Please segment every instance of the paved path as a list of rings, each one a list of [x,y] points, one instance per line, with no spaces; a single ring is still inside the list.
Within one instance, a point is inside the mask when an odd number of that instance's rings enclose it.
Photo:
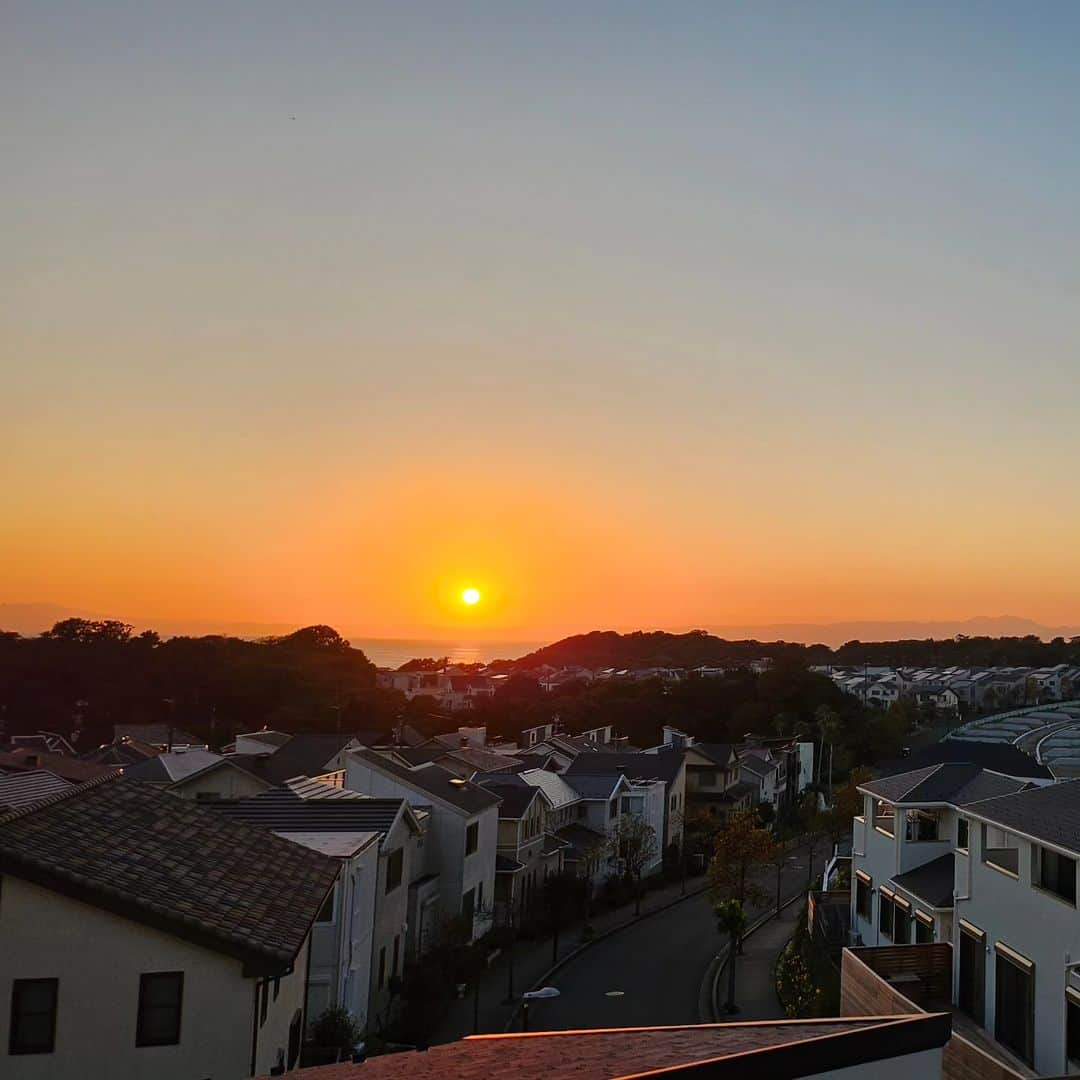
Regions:
[[[784,910],[780,916],[765,924],[745,941],[743,955],[737,959],[736,974],[736,1001],[739,1011],[733,1019],[744,1020],[783,1019],[784,1013],[775,991],[774,968],[777,957],[795,932],[795,922],[804,912],[803,904],[796,902]],[[726,970],[719,977],[718,998],[721,1004],[727,1000],[727,975]]]

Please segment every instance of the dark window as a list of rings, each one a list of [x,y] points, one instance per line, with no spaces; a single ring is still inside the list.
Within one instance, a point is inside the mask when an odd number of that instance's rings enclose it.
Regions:
[[[475,907],[475,890],[471,889],[462,897],[462,917],[471,937]]]
[[[402,880],[403,872],[403,849],[397,849],[389,854],[387,862],[385,893],[388,894],[399,886]]]
[[[1019,958],[1014,960],[999,949],[996,958],[996,981],[995,1038],[1030,1065],[1033,1061],[1034,995],[1034,965]]]
[[[893,931],[893,940],[895,944],[910,944],[910,927],[911,919],[909,909],[898,902],[894,902]]]
[[[136,1046],[146,1046],[173,1045],[179,1043],[184,976],[182,972],[144,973],[140,978]]]
[[[303,1018],[302,1011],[297,1009],[290,1024],[287,1063],[287,1069],[292,1070],[298,1062],[302,1043],[303,1025]]]
[[[891,804],[877,799],[874,808],[874,827],[889,836],[894,836],[895,807]]]
[[[1017,839],[999,828],[982,824],[982,858],[984,863],[1013,875],[1019,875],[1019,853]]]
[[[984,1021],[985,987],[985,939],[983,934],[970,931],[961,925],[959,940],[959,972],[958,1007],[980,1024]]]
[[[1073,1064],[1080,1064],[1080,997],[1074,997],[1072,992],[1066,994],[1067,1018],[1067,1057]]]
[[[969,823],[967,819],[962,817],[958,819],[957,828],[957,848],[961,850],[968,850],[969,842]]]
[[[1040,888],[1053,893],[1066,902],[1076,905],[1076,863],[1073,859],[1043,847],[1036,847],[1035,852],[1037,871],[1036,882]]]
[[[399,965],[400,935],[395,935],[393,946],[393,955],[391,973],[394,978],[398,975]]]
[[[378,988],[382,989],[385,983],[386,967],[386,950],[383,946],[380,950],[378,974]]]
[[[280,990],[280,977],[275,977],[273,981],[273,1000],[276,1002],[278,998]]]
[[[329,923],[333,921],[334,915],[334,904],[337,888],[336,884],[327,895],[316,917],[316,923]]]
[[[269,1003],[269,980],[264,978],[261,988],[260,1011],[260,1027],[266,1022]]]
[[[474,822],[467,827],[466,836],[465,854],[469,855],[476,852],[478,847],[478,823]]]
[[[915,922],[915,942],[918,944],[924,944],[933,943],[934,939],[934,928],[932,920],[928,922],[924,918],[916,917]]]
[[[938,813],[918,810],[908,810],[906,817],[906,840],[910,842],[933,842],[939,839],[938,830],[939,822]]]
[[[884,892],[879,892],[879,929],[881,934],[891,939],[893,934],[893,926],[894,906],[891,897],[886,895]]]
[[[614,819],[618,815],[619,809],[617,800],[612,800],[609,804],[609,819]]]
[[[9,1043],[9,1054],[26,1054],[49,1053],[54,1052],[58,989],[58,978],[18,979],[12,983],[11,1016]]]
[[[872,880],[858,875],[856,882],[856,910],[858,915],[868,922],[872,922]]]

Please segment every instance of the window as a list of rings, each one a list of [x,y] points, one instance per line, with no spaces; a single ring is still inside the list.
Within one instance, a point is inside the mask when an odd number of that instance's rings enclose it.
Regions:
[[[397,977],[399,965],[400,941],[400,935],[395,935],[393,946],[393,955],[391,971],[392,977]]]
[[[1019,877],[1019,850],[1017,838],[997,827],[982,824],[982,859],[985,864],[1005,873]]]
[[[403,872],[403,849],[399,848],[388,855],[386,874],[385,893],[389,894],[401,884]]]
[[[1033,874],[1034,882],[1039,888],[1052,893],[1069,904],[1076,906],[1076,861],[1055,851],[1039,846],[1033,847],[1034,859]]]
[[[54,978],[36,979],[15,979],[12,985],[11,1018],[9,1041],[9,1053],[13,1055],[47,1053],[54,1052],[58,989],[58,979]]]
[[[985,932],[961,919],[959,939],[959,971],[958,1006],[980,1025],[984,1021],[985,986]]]
[[[926,944],[933,943],[934,939],[934,923],[932,917],[922,912],[916,912],[915,921],[915,942],[918,944]]]
[[[477,908],[482,910],[483,906],[483,896],[484,882],[482,881],[478,884],[477,891]]]
[[[184,976],[182,972],[143,973],[140,978],[136,1040],[136,1047],[174,1045],[179,1043]]]
[[[964,851],[968,851],[969,845],[969,820],[959,816],[957,824],[957,840],[956,845],[958,850]]]
[[[995,1038],[1030,1065],[1033,1061],[1034,997],[1034,963],[999,942],[995,947],[996,956],[995,1025]]]
[[[280,976],[276,976],[273,981],[273,999],[276,1003],[280,992]]]
[[[386,967],[386,950],[385,946],[380,949],[378,972],[378,981],[377,983],[378,989],[382,989],[385,983]]]
[[[911,925],[910,908],[909,902],[899,897],[894,897],[893,902],[894,911],[893,916],[893,943],[898,944],[909,944],[911,939],[910,929]]]
[[[609,802],[609,820],[615,818],[619,812],[618,800],[614,799]]]
[[[316,917],[316,923],[332,923],[334,920],[335,900],[337,889],[336,884],[327,895]]]
[[[269,1002],[269,979],[263,979],[261,986],[261,991],[259,1021],[260,1028],[265,1022],[267,1017]]]
[[[476,852],[478,847],[478,823],[474,822],[467,826],[466,837],[465,852],[466,856],[470,855]]]
[[[895,806],[882,800],[877,800],[874,805],[874,811],[873,822],[875,829],[890,837],[894,837]]]
[[[1071,1064],[1080,1065],[1080,993],[1069,986],[1066,990],[1066,1008],[1067,1012],[1066,1029],[1066,1040],[1067,1056]]]
[[[669,809],[672,811],[676,810],[677,806],[677,796],[672,795],[669,801]]]
[[[868,922],[872,922],[872,879],[862,871],[856,871],[856,911],[859,917]]]
[[[893,894],[882,887],[879,891],[879,930],[882,935],[891,939],[893,934],[894,911],[893,900]]]
[[[906,814],[906,826],[905,837],[908,842],[936,842],[939,838],[939,817],[937,813],[920,810],[909,810]]]

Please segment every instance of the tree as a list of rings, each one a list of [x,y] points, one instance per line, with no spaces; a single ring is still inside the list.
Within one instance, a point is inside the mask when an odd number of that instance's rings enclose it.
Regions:
[[[717,916],[719,933],[728,935],[730,944],[727,961],[728,969],[728,994],[725,1010],[729,1015],[738,1011],[735,1000],[736,982],[736,956],[740,947],[746,924],[745,909],[739,900],[732,898],[715,905],[714,911]]]
[[[553,932],[553,964],[558,958],[558,946],[560,931],[569,924],[583,908],[584,898],[591,886],[588,880],[567,871],[549,875],[544,881],[541,893],[541,909]]]
[[[825,745],[829,745],[828,786],[831,790],[833,756],[835,744],[842,732],[842,724],[839,714],[829,706],[823,705],[817,708],[815,712],[815,718],[820,735],[821,743],[821,766],[824,767]],[[822,775],[819,768],[819,782]]]
[[[311,1036],[312,1042],[318,1046],[343,1051],[346,1055],[351,1056],[362,1034],[352,1015],[344,1007],[332,1007],[327,1009],[316,1018],[312,1026]]]
[[[609,852],[613,858],[621,861],[626,877],[633,880],[635,888],[635,915],[640,915],[641,881],[644,870],[654,861],[657,851],[655,829],[637,814],[625,813],[620,816],[609,840]]]
[[[755,867],[763,865],[772,858],[774,843],[771,833],[759,826],[756,814],[752,811],[732,816],[725,827],[717,834],[714,851],[708,873],[713,896],[716,901],[735,899],[742,908],[749,902],[762,902],[767,894],[751,879],[750,874]]]

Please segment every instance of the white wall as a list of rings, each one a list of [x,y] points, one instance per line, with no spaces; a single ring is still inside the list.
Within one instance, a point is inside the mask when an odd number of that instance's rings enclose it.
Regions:
[[[5,874],[0,925],[0,1074],[7,1080],[189,1080],[208,1076],[216,1080],[240,1080],[249,1076],[256,979],[243,978],[241,962]],[[7,1056],[13,978],[59,978],[55,1051],[50,1054]],[[182,970],[184,979],[180,1044],[175,1046],[135,1047],[140,974]],[[298,958],[294,974],[281,979],[278,1000],[272,1003],[260,1033],[257,1073],[276,1065],[278,1048],[287,1052],[289,1022],[303,1004],[306,964],[306,947]]]
[[[942,1073],[942,1048],[937,1048],[897,1057],[887,1058],[854,1066],[812,1074],[808,1080],[940,1080]]]
[[[183,798],[195,800],[202,794],[215,794],[222,799],[241,799],[255,796],[268,789],[269,785],[236,767],[222,765],[199,774],[170,788],[170,792]]]

